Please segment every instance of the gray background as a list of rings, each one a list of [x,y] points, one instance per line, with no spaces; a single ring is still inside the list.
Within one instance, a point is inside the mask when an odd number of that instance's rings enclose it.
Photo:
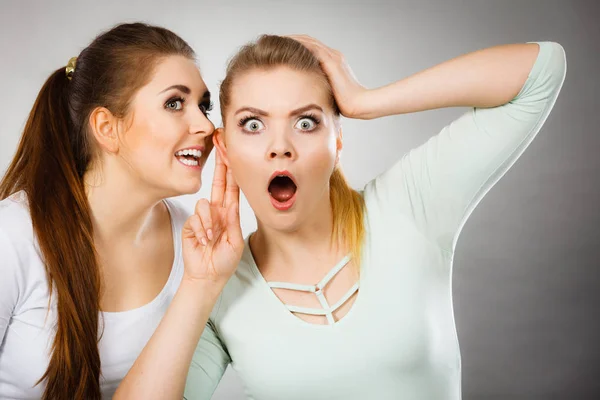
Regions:
[[[372,87],[385,84],[462,53],[501,43],[546,40],[559,41],[567,51],[568,69],[564,89],[542,132],[521,159],[475,210],[461,235],[455,260],[454,303],[463,360],[463,387],[464,399],[600,399],[600,330],[598,306],[600,283],[598,237],[600,186],[599,126],[600,56],[600,5],[593,1],[465,1],[395,1],[295,2],[259,0],[233,3],[191,1],[157,2],[138,1],[120,2],[106,0],[93,2],[1,1],[0,18],[0,173],[7,167],[36,94],[49,73],[75,55],[100,31],[120,21],[142,20],[166,26],[184,37],[197,51],[203,74],[210,89],[216,93],[226,61],[239,46],[261,33],[308,33],[343,52],[362,84]],[[369,121],[344,120],[345,148],[342,164],[353,185],[359,188],[413,147],[419,145],[464,110],[448,109]],[[215,399],[242,399],[244,389],[230,368],[219,388]],[[244,234],[257,226],[245,201],[242,206]],[[198,197],[209,195],[209,183],[198,194],[181,198],[190,208]],[[210,182],[213,162],[209,162],[204,181]],[[213,114],[215,124],[220,124],[218,106]]]

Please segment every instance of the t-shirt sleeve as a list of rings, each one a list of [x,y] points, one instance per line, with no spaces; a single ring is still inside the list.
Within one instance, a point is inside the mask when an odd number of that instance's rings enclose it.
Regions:
[[[4,337],[18,301],[20,288],[19,272],[21,267],[17,253],[6,232],[0,226],[0,319],[0,346],[4,339]]]
[[[217,334],[213,323],[210,319],[205,328],[201,338],[195,350],[187,378],[184,395],[184,399],[191,400],[207,400],[211,398],[219,383],[228,365],[231,361],[230,357],[223,344]]]
[[[551,42],[540,42],[538,55],[524,85],[515,98],[506,104],[492,108],[473,108],[444,128],[424,144],[412,150],[388,170],[369,183],[365,189],[378,203],[383,212],[399,212],[407,214],[424,234],[446,250],[453,250],[459,233],[465,221],[482,198],[515,162],[529,145],[540,130],[554,105],[563,83],[566,71],[566,62],[564,50],[559,44]]]

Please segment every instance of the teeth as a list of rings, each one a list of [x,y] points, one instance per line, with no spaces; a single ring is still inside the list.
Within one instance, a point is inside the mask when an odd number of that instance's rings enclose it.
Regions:
[[[202,156],[202,152],[200,150],[192,149],[186,149],[184,150],[178,151],[178,152],[174,154],[177,156],[186,156],[190,155],[196,158],[200,158]]]
[[[197,166],[199,165],[199,161],[197,160],[191,160],[180,158],[179,161],[186,165],[191,166]]]

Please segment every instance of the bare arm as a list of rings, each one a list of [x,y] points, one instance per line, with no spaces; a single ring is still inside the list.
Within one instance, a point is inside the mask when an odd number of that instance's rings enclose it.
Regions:
[[[237,267],[244,245],[239,218],[239,189],[217,154],[217,160],[211,202],[202,199],[196,207],[196,213],[187,220],[183,230],[183,248],[185,271],[181,285],[161,322],[148,343],[116,391],[114,399],[182,399],[188,371],[195,350],[214,305],[226,282]]]
[[[313,51],[319,58],[332,84],[337,102],[342,114],[350,118],[371,119],[385,116],[415,112],[447,107],[494,107],[507,103],[517,95],[525,82],[538,54],[539,46],[535,43],[502,45],[472,52],[452,59],[380,88],[368,90],[359,84],[340,52],[329,48],[316,40],[306,36],[291,36]]]
[[[187,280],[183,280],[181,285],[159,326],[125,378],[121,383],[113,399],[124,399],[141,398],[148,399],[182,399],[188,369],[194,352],[222,286]]]
[[[471,108],[420,146],[403,155],[394,165],[374,180],[366,190],[389,217],[400,213],[412,219],[425,235],[448,251],[452,251],[464,222],[483,197],[519,158],[535,138],[551,111],[562,87],[566,72],[566,58],[564,50],[558,43],[546,42],[497,46],[460,56],[381,88],[369,90],[359,84],[340,53],[325,46],[314,39],[302,36],[298,39],[316,54],[331,83],[334,94],[343,115],[352,118],[372,118],[453,106],[466,106]]]

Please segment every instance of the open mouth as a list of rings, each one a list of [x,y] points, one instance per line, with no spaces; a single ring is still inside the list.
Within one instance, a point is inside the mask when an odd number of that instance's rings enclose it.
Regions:
[[[199,167],[200,163],[200,159],[202,156],[202,151],[198,149],[185,149],[176,152],[175,155],[179,162],[187,166],[192,167]]]
[[[287,210],[293,205],[297,189],[297,185],[288,172],[281,172],[273,175],[268,187],[268,191],[271,198],[271,201],[275,208],[282,210]]]

